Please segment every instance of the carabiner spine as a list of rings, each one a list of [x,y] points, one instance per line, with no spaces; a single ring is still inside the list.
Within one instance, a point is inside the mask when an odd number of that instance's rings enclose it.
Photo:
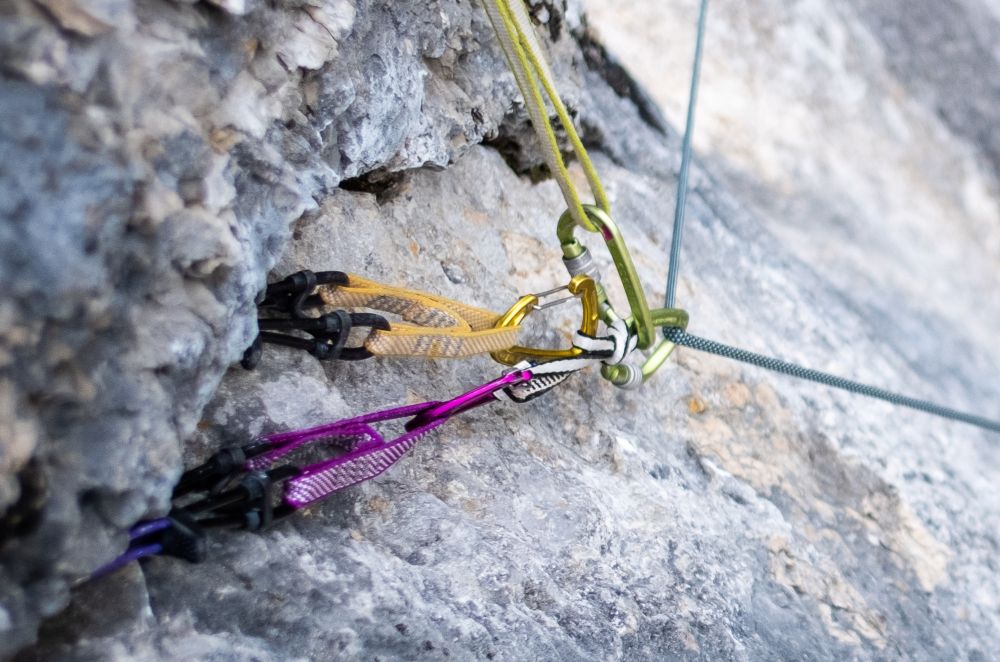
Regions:
[[[597,228],[607,246],[619,276],[629,304],[631,316],[634,320],[639,349],[645,349],[651,346],[655,338],[655,331],[648,304],[629,251],[617,226],[607,213],[595,205],[584,205],[584,209]],[[565,262],[577,259],[587,250],[575,237],[576,221],[567,213],[563,213],[557,224],[557,235],[562,248]],[[599,292],[599,299],[602,304],[608,304],[607,294],[602,287]]]

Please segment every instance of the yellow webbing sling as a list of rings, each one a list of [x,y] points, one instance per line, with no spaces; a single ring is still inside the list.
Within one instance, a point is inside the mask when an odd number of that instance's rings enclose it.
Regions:
[[[374,329],[363,345],[374,355],[434,358],[459,358],[489,353],[509,348],[517,344],[518,327],[493,327],[502,315],[439,296],[402,288],[388,286],[350,274],[348,285],[320,285],[316,292],[327,306],[338,308],[364,308],[398,315],[404,322],[391,321],[391,330]]]

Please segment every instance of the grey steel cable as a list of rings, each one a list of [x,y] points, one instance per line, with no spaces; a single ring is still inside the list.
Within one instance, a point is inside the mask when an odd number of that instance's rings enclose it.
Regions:
[[[691,158],[693,130],[702,56],[708,0],[701,0],[688,105],[685,130],[682,147],[682,159],[679,173],[668,270],[665,301],[665,308],[674,307],[681,246],[688,188],[689,170]]]
[[[930,402],[898,394],[816,370],[799,366],[779,359],[762,355],[689,334],[678,328],[664,328],[664,337],[675,344],[739,361],[795,377],[826,385],[938,416],[962,422],[995,432],[1000,433],[1000,422],[991,420],[975,415],[962,412]]]

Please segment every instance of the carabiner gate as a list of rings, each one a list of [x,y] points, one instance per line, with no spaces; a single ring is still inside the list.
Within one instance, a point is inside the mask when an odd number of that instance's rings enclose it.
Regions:
[[[597,334],[600,315],[598,285],[591,277],[582,274],[573,277],[567,285],[537,294],[529,294],[520,298],[495,324],[495,328],[518,326],[533,311],[542,310],[559,305],[573,299],[580,299],[582,307],[582,318],[578,332],[592,337]],[[524,360],[539,361],[575,357],[584,351],[576,346],[565,349],[545,349],[520,346],[514,346],[509,348],[492,352],[491,357],[501,364],[514,365]],[[569,291],[569,296],[542,304],[542,299],[562,291]]]
[[[663,327],[687,328],[688,314],[683,309],[669,308],[650,309],[626,244],[617,226],[603,210],[593,205],[584,205],[584,209],[602,236],[610,252],[631,310],[631,317],[626,319],[626,324],[635,331],[638,340],[636,349],[647,349],[653,345],[657,329]],[[640,369],[626,364],[602,365],[601,375],[616,385],[631,388],[639,385],[655,373],[674,349],[674,344],[666,340],[662,340],[644,362]],[[570,274],[594,273],[593,261],[587,248],[576,239],[575,232],[577,225],[568,211],[559,218],[557,233],[563,252],[563,260]],[[597,282],[602,320],[610,326],[618,317],[609,302],[604,288]]]

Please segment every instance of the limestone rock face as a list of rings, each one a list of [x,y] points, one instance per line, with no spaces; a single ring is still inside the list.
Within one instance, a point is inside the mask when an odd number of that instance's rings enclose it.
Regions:
[[[0,279],[6,286],[2,297],[0,511],[7,512],[0,583],[0,641],[8,653],[31,640],[39,617],[56,613],[67,601],[67,579],[85,574],[122,543],[121,529],[145,514],[162,508],[181,467],[181,450],[224,373],[256,334],[253,300],[287,240],[291,223],[326,200],[343,180],[367,174],[443,165],[496,129],[511,101],[510,83],[494,73],[501,67],[479,13],[460,3],[419,2],[356,6],[353,2],[195,5],[182,3],[85,0],[7,3],[0,21],[2,72]]]
[[[526,177],[540,161],[506,67],[478,4],[455,1],[353,2],[12,0],[0,12],[0,320],[0,655],[22,659],[990,659],[1000,630],[998,436],[683,350],[642,391],[619,391],[589,372],[527,405],[498,404],[465,415],[424,440],[390,472],[262,533],[228,532],[213,536],[203,565],[158,558],[70,591],[71,584],[122,549],[129,524],[164,511],[178,473],[226,444],[389,406],[451,396],[500,374],[492,361],[377,360],[323,364],[307,355],[269,347],[255,372],[232,366],[256,333],[254,298],[267,279],[302,269],[340,269],[503,311],[525,292],[546,290],[566,282],[554,229],[563,206],[555,183]],[[692,313],[692,332],[995,417],[999,416],[1000,208],[992,127],[1000,124],[990,27],[1000,21],[991,2],[970,0],[942,14],[934,3],[755,2],[712,4],[679,303]],[[594,155],[651,301],[662,299],[695,1],[536,3],[531,6],[564,94]],[[579,313],[561,307],[532,318],[527,340],[562,345]],[[585,238],[599,255],[614,301],[625,303],[600,242]]]

